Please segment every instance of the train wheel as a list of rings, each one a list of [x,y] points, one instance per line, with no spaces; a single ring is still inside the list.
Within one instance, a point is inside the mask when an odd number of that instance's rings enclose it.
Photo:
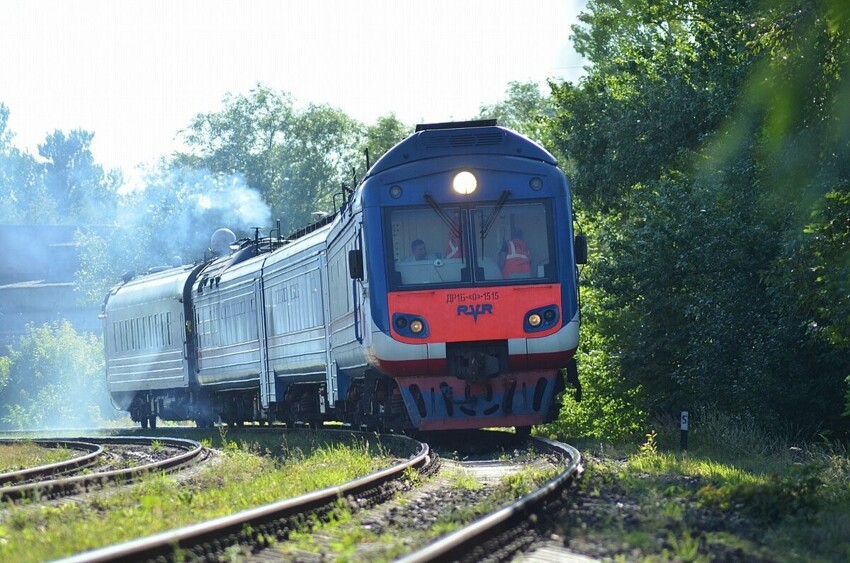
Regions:
[[[146,429],[148,428],[149,420],[147,417],[144,417],[140,419],[140,425],[142,429]]]
[[[198,418],[194,420],[197,427],[204,429],[209,429],[214,427],[214,423],[211,419],[203,418]]]

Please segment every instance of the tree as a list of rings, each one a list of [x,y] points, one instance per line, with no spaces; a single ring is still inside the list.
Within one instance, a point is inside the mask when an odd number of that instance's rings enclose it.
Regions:
[[[505,99],[491,105],[485,105],[480,108],[477,119],[495,119],[498,125],[510,128],[522,134],[552,150],[557,146],[550,134],[551,130],[547,125],[554,113],[554,106],[551,98],[544,96],[535,82],[526,83],[511,81],[508,86]]]
[[[288,164],[290,175],[276,192],[272,201],[285,202],[291,218],[289,224],[290,229],[312,222],[311,213],[316,212],[330,212],[334,210],[333,195],[339,192],[342,184],[349,184],[353,181],[352,170],[362,159],[358,150],[362,143],[362,125],[348,117],[344,112],[326,105],[310,105],[296,116],[294,134],[289,143],[280,147],[279,158]]]
[[[393,146],[407,137],[413,132],[414,128],[403,123],[392,113],[385,116],[379,117],[375,124],[366,128],[364,148],[369,151],[370,163],[374,163]]]
[[[847,162],[846,131],[833,127],[840,95],[846,95],[846,45],[846,13],[834,1],[815,7],[803,2],[759,3],[592,0],[575,31],[576,48],[594,64],[580,84],[555,85],[553,96],[557,110],[552,125],[559,147],[573,162],[578,210],[592,225],[596,240],[595,260],[584,276],[593,289],[587,292],[585,330],[598,331],[601,349],[582,353],[605,356],[594,363],[612,371],[589,374],[601,381],[626,381],[627,385],[609,390],[641,411],[662,412],[705,406],[770,424],[785,420],[810,430],[847,428],[839,419],[841,381],[849,370],[834,346],[811,337],[804,295],[792,289],[785,266],[798,267],[808,262],[788,248],[801,248],[802,222],[819,196],[847,184],[839,162]],[[824,283],[820,294],[841,298]],[[838,236],[828,246],[839,253]]]
[[[191,151],[174,156],[173,164],[208,169],[214,172],[242,174],[249,186],[257,190],[272,207],[274,218],[280,218],[285,232],[305,225],[313,220],[312,213],[318,211],[331,211],[333,196],[343,182],[350,182],[363,127],[339,110],[323,105],[310,105],[304,110],[295,109],[290,94],[259,85],[246,95],[229,95],[225,97],[223,111],[197,115],[185,133],[185,140]]]
[[[737,103],[738,91],[752,64],[748,47],[761,30],[750,25],[753,14],[734,2],[689,2],[638,0],[591,0],[579,18],[584,25],[573,27],[576,50],[594,64],[579,86],[565,84],[553,86],[553,97],[558,110],[555,122],[560,146],[576,164],[575,183],[580,186],[582,203],[591,211],[616,211],[629,209],[632,186],[654,182],[670,170],[689,170],[695,163],[695,153],[720,126]]]
[[[46,138],[45,142],[38,146],[39,155],[46,159],[45,167],[45,184],[52,199],[56,202],[58,217],[56,222],[96,223],[110,217],[115,203],[117,189],[123,181],[119,171],[104,172],[101,166],[95,163],[91,150],[91,144],[94,134],[83,130],[75,130],[67,134],[57,130]]]
[[[105,384],[102,342],[93,336],[77,334],[68,321],[40,327],[29,326],[27,335],[21,337],[18,347],[11,347],[9,355],[0,359],[0,420],[5,427],[15,429],[66,426],[89,426],[102,424],[105,419],[114,418],[115,412],[111,405]]]
[[[7,224],[24,223],[51,222],[55,217],[55,203],[50,200],[44,185],[42,168],[32,156],[23,153],[11,144],[14,135],[8,128],[9,109],[0,102],[0,199],[6,203],[0,208],[0,221]]]

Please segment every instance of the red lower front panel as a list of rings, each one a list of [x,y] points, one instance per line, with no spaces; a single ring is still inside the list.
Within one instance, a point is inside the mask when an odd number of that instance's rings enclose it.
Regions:
[[[489,427],[528,426],[547,422],[552,414],[550,410],[557,391],[563,388],[558,380],[561,376],[560,371],[551,369],[509,373],[492,378],[483,383],[473,383],[464,381],[452,376],[413,376],[396,378],[414,426],[422,431],[433,430],[469,429]]]
[[[393,339],[410,344],[420,344],[432,342],[450,342],[496,340],[546,336],[557,332],[562,326],[561,322],[544,330],[529,332],[524,328],[524,320],[529,311],[550,305],[557,306],[563,316],[561,304],[561,286],[557,284],[534,285],[394,292],[388,294],[389,319],[397,313],[419,316],[426,322],[428,337],[420,338],[400,333],[391,322],[391,335]]]

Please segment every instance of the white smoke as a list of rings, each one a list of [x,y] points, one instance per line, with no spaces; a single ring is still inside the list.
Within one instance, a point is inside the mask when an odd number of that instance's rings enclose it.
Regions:
[[[166,179],[176,186],[182,186],[186,189],[188,198],[196,216],[201,217],[217,214],[233,229],[248,229],[252,227],[269,225],[271,218],[271,210],[256,190],[249,187],[241,174],[231,174],[213,173],[206,169],[197,170],[185,168],[170,172]]]
[[[142,271],[149,267],[173,263],[175,256],[181,256],[186,264],[199,259],[208,248],[210,237],[215,230],[222,227],[231,228],[239,238],[253,236],[253,228],[258,227],[267,233],[271,223],[271,210],[258,191],[249,186],[242,175],[217,173],[204,169],[179,168],[160,171],[146,177],[143,189],[138,189],[126,194],[118,213],[118,227],[125,232],[130,231],[136,240],[133,261],[135,270]]]

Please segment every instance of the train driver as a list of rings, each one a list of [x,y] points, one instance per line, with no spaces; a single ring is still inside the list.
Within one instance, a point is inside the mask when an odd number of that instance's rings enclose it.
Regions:
[[[411,244],[411,255],[408,259],[408,261],[423,261],[429,259],[427,252],[427,248],[425,242],[420,239],[415,239]]]
[[[531,270],[530,266],[531,258],[528,248],[523,238],[523,232],[520,228],[516,227],[511,230],[511,238],[503,243],[502,247],[499,254],[499,264],[504,279],[523,277],[529,277]]]

